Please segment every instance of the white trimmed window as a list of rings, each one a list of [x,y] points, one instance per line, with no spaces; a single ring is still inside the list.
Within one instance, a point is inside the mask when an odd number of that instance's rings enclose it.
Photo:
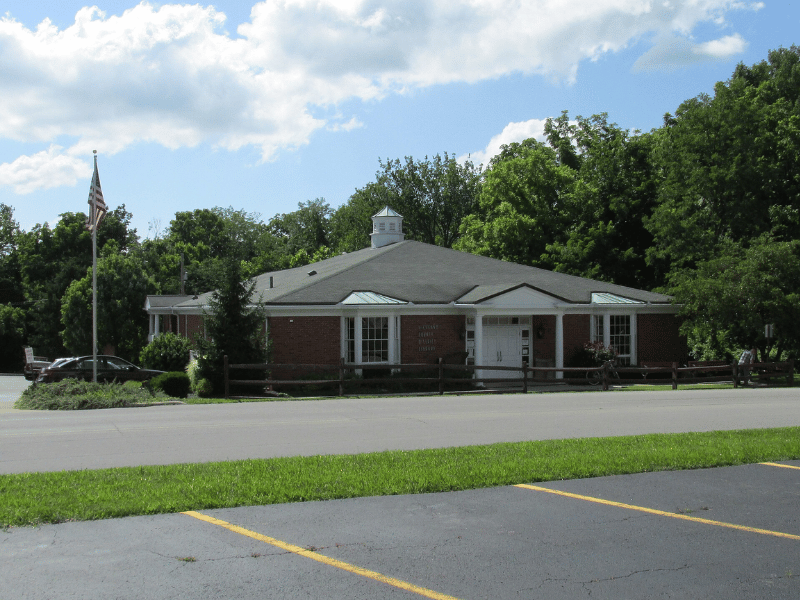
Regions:
[[[592,315],[592,331],[593,333],[592,338],[592,342],[605,344],[607,343],[604,336],[604,315]]]
[[[592,315],[591,330],[591,340],[612,348],[616,351],[618,365],[630,365],[633,360],[633,321],[631,315],[607,315]]]
[[[388,317],[362,317],[361,354],[361,363],[389,362],[389,328]]]
[[[609,344],[617,353],[619,363],[625,365],[631,364],[631,319],[630,315],[610,315],[609,340]]]
[[[345,363],[354,363],[356,355],[355,350],[356,339],[355,338],[355,317],[345,317],[344,321],[345,329]]]

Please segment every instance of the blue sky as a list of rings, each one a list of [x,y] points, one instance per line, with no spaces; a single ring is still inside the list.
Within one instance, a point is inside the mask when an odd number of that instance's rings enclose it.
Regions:
[[[335,209],[375,177],[379,159],[428,156],[444,152],[486,163],[502,144],[540,135],[543,120],[567,110],[572,117],[606,112],[621,128],[647,131],[660,126],[664,114],[730,76],[737,63],[753,64],[767,58],[768,50],[800,43],[800,9],[796,1],[654,0],[423,0],[270,0],[251,4],[226,0],[202,6],[101,0],[96,7],[73,1],[29,2],[11,0],[0,23],[0,202],[12,206],[16,220],[26,231],[38,223],[56,223],[61,212],[86,210],[93,150],[97,149],[101,184],[110,208],[124,203],[141,238],[166,229],[175,212],[220,206],[259,214],[263,220],[297,209],[298,203],[322,197]]]

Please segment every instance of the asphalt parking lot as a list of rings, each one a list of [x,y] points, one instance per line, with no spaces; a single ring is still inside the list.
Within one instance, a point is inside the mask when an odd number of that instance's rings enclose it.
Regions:
[[[779,465],[750,465],[718,469],[631,475],[428,495],[384,497],[253,507],[0,530],[0,598],[262,598],[570,598],[736,598],[800,598],[800,460]]]
[[[800,460],[778,465],[760,464],[718,469],[644,474],[506,487],[450,493],[275,505],[17,528],[0,529],[0,598],[209,598],[554,598],[731,598],[800,598]],[[88,443],[98,434],[90,427],[72,425],[76,415],[32,415],[11,409],[11,403],[27,384],[22,378],[0,377],[1,456],[22,444],[24,449],[68,433]],[[684,395],[662,407],[674,425],[689,413],[700,416],[700,399],[705,399],[707,419],[719,427],[732,412],[760,427],[747,410],[755,402],[766,416],[772,394],[756,390],[746,395]],[[582,413],[561,406],[569,396],[561,396],[558,409],[540,399],[525,408],[498,408],[507,427],[528,417],[548,418],[560,433]],[[643,409],[629,394],[620,405],[612,394],[581,395],[579,405],[596,429],[605,430],[599,415],[610,413],[614,423]],[[137,434],[154,443],[145,413],[102,411],[82,414],[83,422],[112,415],[117,446]],[[180,428],[165,419],[171,411],[151,413],[162,421],[157,431],[170,440]],[[370,430],[388,419],[383,412],[366,419],[365,407],[357,403],[355,412]],[[777,405],[784,425],[794,424],[792,394]],[[331,418],[341,435],[349,421],[337,412]],[[440,419],[429,414],[426,419],[441,437]],[[482,432],[498,417],[494,412],[480,426]],[[483,412],[469,408],[468,415],[476,422]],[[255,423],[264,428],[272,420],[263,416]],[[230,426],[236,437],[242,437],[242,426]],[[409,420],[401,413],[392,428]],[[299,417],[306,431],[311,425],[304,416]],[[286,419],[273,424],[286,428]]]

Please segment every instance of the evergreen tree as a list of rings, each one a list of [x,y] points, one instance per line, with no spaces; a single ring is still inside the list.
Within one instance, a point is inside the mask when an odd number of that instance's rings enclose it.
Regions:
[[[224,386],[223,360],[226,354],[230,364],[255,363],[262,363],[266,361],[266,342],[264,332],[266,315],[263,309],[255,303],[253,298],[255,287],[254,281],[242,281],[240,262],[233,260],[228,263],[221,287],[211,294],[205,319],[206,339],[198,341],[199,355],[198,360],[201,377],[210,380],[216,393],[220,393]],[[251,376],[242,371],[237,371],[237,377],[250,378],[263,377],[263,372]]]

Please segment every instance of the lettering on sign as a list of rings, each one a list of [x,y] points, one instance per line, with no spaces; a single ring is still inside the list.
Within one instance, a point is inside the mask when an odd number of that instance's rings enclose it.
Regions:
[[[435,337],[438,326],[437,324],[429,324],[418,326],[419,352],[434,352],[436,349],[436,341]]]

